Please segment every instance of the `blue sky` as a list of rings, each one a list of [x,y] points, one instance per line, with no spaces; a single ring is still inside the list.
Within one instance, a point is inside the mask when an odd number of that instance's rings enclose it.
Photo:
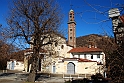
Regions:
[[[105,35],[105,33],[106,33],[111,36],[112,34],[113,36],[112,29],[111,21],[108,16],[108,10],[112,8],[114,8],[119,6],[121,6],[117,4],[124,4],[124,0],[56,0],[59,4],[62,10],[62,12],[64,15],[63,21],[62,23],[62,27],[68,29],[68,24],[67,26],[68,18],[68,14],[70,9],[73,9],[75,13],[75,20],[77,24],[76,27],[76,37],[92,34],[98,34]],[[0,24],[3,24],[1,25],[6,26],[6,19],[5,19],[8,14],[8,8],[12,0],[1,0],[0,5]],[[67,38],[67,35],[66,36]]]
[[[91,34],[98,34],[105,35],[106,33],[111,36],[113,35],[112,30],[112,26],[111,19],[109,19],[108,15],[108,11],[109,9],[117,7],[117,3],[120,4],[124,4],[124,0],[57,0],[61,7],[65,17],[64,18],[64,22],[63,27],[68,28],[67,24],[68,18],[68,13],[70,9],[73,9],[75,13],[75,20],[77,24],[76,27],[76,35],[77,37]],[[73,6],[70,6],[71,5]]]

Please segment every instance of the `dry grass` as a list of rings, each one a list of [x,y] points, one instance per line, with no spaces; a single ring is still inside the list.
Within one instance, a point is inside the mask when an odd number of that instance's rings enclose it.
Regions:
[[[0,79],[0,83],[13,83],[13,80],[4,79]]]
[[[0,79],[0,83],[3,82],[8,82],[12,81],[12,80]]]

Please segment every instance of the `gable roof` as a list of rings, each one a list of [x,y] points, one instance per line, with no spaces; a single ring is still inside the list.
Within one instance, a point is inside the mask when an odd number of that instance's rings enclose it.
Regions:
[[[98,48],[92,47],[91,48],[85,47],[84,47],[79,47],[71,49],[68,53],[79,53],[92,52],[101,52],[104,51]]]

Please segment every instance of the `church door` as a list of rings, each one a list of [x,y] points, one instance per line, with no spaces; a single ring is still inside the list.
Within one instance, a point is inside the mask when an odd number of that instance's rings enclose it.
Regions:
[[[70,61],[67,65],[67,74],[75,74],[75,64],[71,62]]]

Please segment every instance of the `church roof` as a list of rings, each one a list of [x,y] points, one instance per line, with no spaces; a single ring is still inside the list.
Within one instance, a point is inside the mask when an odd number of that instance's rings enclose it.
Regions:
[[[124,15],[120,16],[119,18],[124,25]]]
[[[85,47],[79,47],[71,49],[68,53],[79,53],[92,52],[102,52],[102,50],[98,48],[92,47],[91,48]]]
[[[64,58],[63,61],[72,61],[85,62],[96,62],[98,61],[87,60],[89,59],[77,58]]]
[[[89,60],[87,59],[83,59],[81,58],[77,61],[80,62],[98,62],[96,61]]]

